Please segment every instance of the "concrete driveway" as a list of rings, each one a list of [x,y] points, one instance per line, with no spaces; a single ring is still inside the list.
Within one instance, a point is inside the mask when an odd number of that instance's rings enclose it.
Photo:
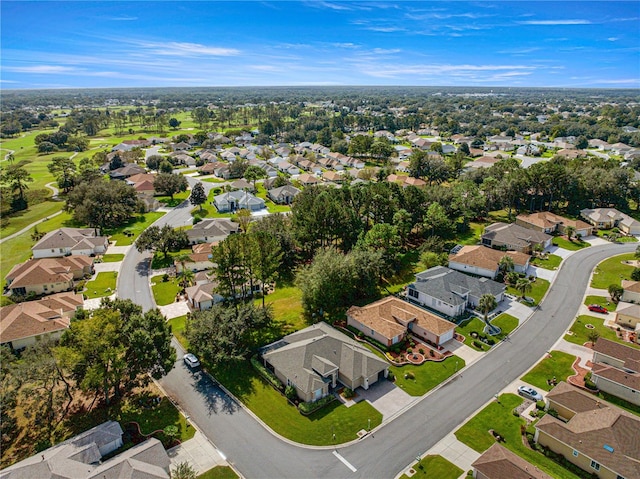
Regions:
[[[197,474],[201,474],[219,465],[228,465],[227,461],[209,440],[200,431],[196,431],[194,437],[167,451],[171,464],[171,469],[183,462],[187,462],[196,470]]]
[[[190,310],[186,301],[175,302],[164,306],[158,306],[158,308],[161,312],[167,319],[171,319],[188,314]]]
[[[383,421],[387,420],[413,403],[419,398],[411,396],[391,382],[384,380],[374,384],[367,390],[360,388],[356,391],[361,400],[365,400],[383,415]]]

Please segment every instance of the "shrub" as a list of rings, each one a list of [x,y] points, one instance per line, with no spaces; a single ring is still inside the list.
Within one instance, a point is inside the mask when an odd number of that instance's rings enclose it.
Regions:
[[[282,390],[283,385],[276,375],[264,367],[264,366],[259,360],[256,355],[251,358],[251,363],[254,368],[274,387],[279,390]]]
[[[76,283],[74,287],[74,291],[78,293],[84,290],[86,283],[86,281],[85,280],[81,280],[77,282]]]
[[[540,410],[544,410],[546,405],[544,401],[542,400],[536,402],[536,409]]]
[[[302,402],[298,405],[298,409],[304,414],[309,414],[327,405],[335,400],[335,396],[329,395],[314,402]]]
[[[394,382],[395,380],[395,376],[393,372],[394,371],[389,371],[388,374],[387,379],[390,381]]]
[[[424,355],[424,350],[423,348],[419,348],[419,353],[423,355]]]
[[[408,354],[412,354],[413,352],[412,348],[408,348],[407,351]]]
[[[482,343],[480,341],[476,340],[475,340],[472,342],[473,346],[474,346],[479,349],[482,349]]]
[[[164,273],[162,276],[162,281],[164,282],[168,282],[169,278],[169,274],[168,273]]]
[[[415,376],[413,372],[409,371],[404,374],[404,378],[407,379],[414,380],[415,378]]]
[[[290,385],[287,385],[285,389],[285,396],[291,401],[293,401],[297,398],[297,394],[294,386]]]
[[[354,391],[352,389],[345,387],[342,394],[344,395],[342,396],[348,399],[353,398],[355,395]]]

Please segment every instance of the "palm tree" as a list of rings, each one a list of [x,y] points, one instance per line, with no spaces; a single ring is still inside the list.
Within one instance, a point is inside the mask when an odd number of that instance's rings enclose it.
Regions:
[[[565,229],[566,235],[568,240],[571,241],[572,241],[573,236],[575,233],[575,227],[571,226],[567,226]]]
[[[532,285],[531,281],[526,278],[521,278],[516,282],[515,287],[515,289],[521,293],[521,299],[525,299],[525,297],[526,293],[531,291],[532,289]]]
[[[187,268],[183,268],[181,272],[178,274],[178,278],[179,284],[182,288],[186,288],[192,285],[194,281],[195,275],[193,271]]]
[[[512,257],[508,255],[504,255],[499,261],[498,266],[499,266],[499,270],[504,274],[510,273],[510,272],[514,271],[514,261]]]
[[[519,274],[515,272],[508,272],[505,278],[505,282],[511,286],[515,286],[515,285],[520,278]]]
[[[493,310],[498,306],[495,296],[491,294],[483,294],[480,298],[478,304],[478,308],[483,315],[485,324],[487,325],[488,331],[492,331],[493,327],[488,321],[488,313]]]

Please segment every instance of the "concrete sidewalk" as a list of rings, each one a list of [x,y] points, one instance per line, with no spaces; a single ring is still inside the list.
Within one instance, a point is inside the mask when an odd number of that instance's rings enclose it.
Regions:
[[[170,459],[172,469],[182,462],[187,462],[196,470],[197,474],[201,474],[217,466],[228,466],[226,459],[204,435],[200,431],[196,430],[195,436],[191,439],[167,451]]]
[[[426,453],[422,457],[429,455],[439,455],[459,467],[464,471],[460,477],[461,479],[466,477],[466,473],[471,469],[471,464],[480,457],[481,454],[459,441],[458,441],[453,431],[446,436]]]

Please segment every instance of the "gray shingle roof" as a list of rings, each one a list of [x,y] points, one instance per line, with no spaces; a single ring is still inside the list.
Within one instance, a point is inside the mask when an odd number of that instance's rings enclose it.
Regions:
[[[503,292],[506,287],[502,284],[486,278],[478,278],[441,266],[436,266],[416,275],[416,281],[410,285],[411,288],[452,305],[457,305],[466,303],[466,298],[467,294],[479,297],[485,294],[491,294],[497,296]]]

